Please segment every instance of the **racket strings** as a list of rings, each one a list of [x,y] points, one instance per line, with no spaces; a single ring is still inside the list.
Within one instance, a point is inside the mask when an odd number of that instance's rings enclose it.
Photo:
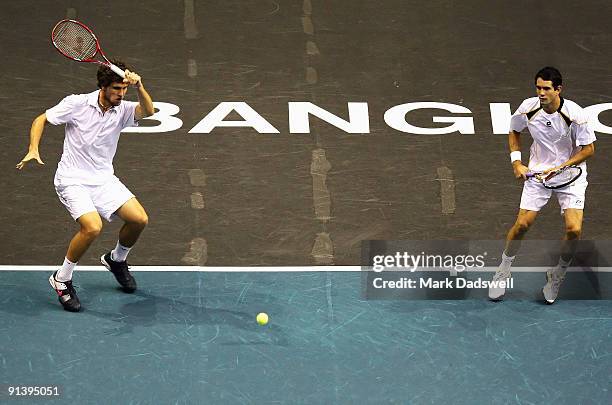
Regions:
[[[67,56],[77,60],[91,59],[96,54],[97,48],[96,41],[92,34],[81,25],[68,21],[55,28],[53,39],[54,43],[59,50]]]
[[[573,168],[569,168],[564,170],[545,180],[546,184],[552,186],[565,184],[570,182],[576,178],[581,174],[580,170]]]

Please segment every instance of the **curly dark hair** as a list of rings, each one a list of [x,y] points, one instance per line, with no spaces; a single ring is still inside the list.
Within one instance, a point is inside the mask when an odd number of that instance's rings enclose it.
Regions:
[[[97,84],[99,88],[107,87],[113,83],[118,82],[123,82],[123,78],[114,72],[108,67],[104,65],[100,65],[97,72]],[[127,67],[125,63],[119,60],[113,60],[110,62],[123,70],[125,70]]]

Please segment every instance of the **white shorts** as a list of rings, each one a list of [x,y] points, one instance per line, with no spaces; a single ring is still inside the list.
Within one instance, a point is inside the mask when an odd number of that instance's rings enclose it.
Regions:
[[[62,185],[61,180],[55,179],[55,187],[57,195],[75,221],[84,214],[96,211],[110,223],[117,217],[114,213],[124,204],[134,196],[120,180],[116,176],[112,176],[107,182],[101,185]]]
[[[586,178],[580,178],[573,183],[566,187],[554,190],[545,188],[541,183],[534,179],[526,180],[524,185],[519,208],[534,211],[538,211],[545,206],[553,193],[556,194],[561,210],[562,216],[565,209],[584,209],[586,189],[588,185]]]

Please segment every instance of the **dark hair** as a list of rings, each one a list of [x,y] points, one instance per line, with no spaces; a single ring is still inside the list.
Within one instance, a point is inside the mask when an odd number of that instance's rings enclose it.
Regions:
[[[104,65],[100,65],[97,72],[97,84],[99,88],[107,87],[113,83],[118,82],[123,82],[123,78],[114,72],[108,67]],[[127,66],[121,61],[117,60],[113,60],[110,62],[123,70],[125,70]]]
[[[537,79],[540,78],[545,81],[552,81],[553,87],[556,90],[562,83],[562,76],[559,70],[553,67],[548,66],[541,69],[536,75],[534,80],[537,82]]]

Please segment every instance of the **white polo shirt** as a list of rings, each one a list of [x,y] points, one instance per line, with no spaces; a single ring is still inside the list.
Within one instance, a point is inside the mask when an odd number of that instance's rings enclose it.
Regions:
[[[559,165],[565,162],[578,152],[581,146],[587,145],[596,141],[595,135],[588,123],[588,116],[580,106],[573,101],[561,98],[561,103],[559,109],[551,114],[546,113],[541,107],[538,96],[525,99],[511,118],[510,129],[519,133],[526,128],[534,139],[530,149],[529,167],[530,171],[542,171]],[[586,161],[578,165],[581,166],[584,174],[586,174]]]
[[[85,185],[98,185],[103,184],[113,176],[114,172],[112,163],[117,147],[121,131],[127,127],[137,125],[134,115],[138,102],[122,101],[119,106],[112,107],[104,113],[98,103],[99,89],[91,93],[66,96],[60,103],[46,111],[46,117],[48,122],[54,125],[65,124],[65,137],[62,156],[55,175],[55,182],[64,185],[80,184]]]

